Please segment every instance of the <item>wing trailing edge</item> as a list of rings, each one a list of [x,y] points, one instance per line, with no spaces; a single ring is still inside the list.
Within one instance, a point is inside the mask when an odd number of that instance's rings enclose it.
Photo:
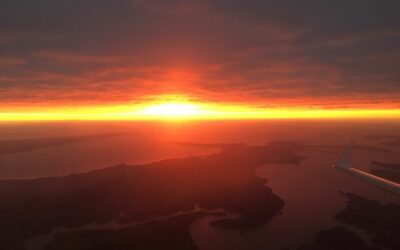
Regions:
[[[357,169],[351,167],[351,157],[354,146],[353,144],[350,144],[344,151],[338,161],[333,167],[355,177],[363,181],[373,185],[377,187],[391,192],[395,194],[400,195],[400,184],[395,182],[390,181],[385,179]]]

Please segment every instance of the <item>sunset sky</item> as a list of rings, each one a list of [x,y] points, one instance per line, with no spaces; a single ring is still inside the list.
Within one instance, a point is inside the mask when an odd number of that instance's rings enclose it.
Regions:
[[[333,116],[400,117],[400,1],[392,0],[303,1],[231,0],[112,0],[46,0],[36,1],[6,0],[0,2],[0,120],[81,119],[102,119],[142,117],[162,115],[166,109],[166,115],[195,115],[203,117],[284,117]]]

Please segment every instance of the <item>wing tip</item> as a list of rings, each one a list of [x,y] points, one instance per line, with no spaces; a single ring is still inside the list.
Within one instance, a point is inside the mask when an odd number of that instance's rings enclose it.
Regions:
[[[349,144],[343,152],[337,163],[334,166],[335,168],[340,169],[349,169],[350,167],[352,152],[354,147],[354,143],[353,142]]]

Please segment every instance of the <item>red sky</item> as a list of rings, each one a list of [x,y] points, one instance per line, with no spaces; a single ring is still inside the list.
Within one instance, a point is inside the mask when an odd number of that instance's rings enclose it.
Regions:
[[[400,109],[400,2],[392,0],[368,1],[361,0],[337,1],[277,1],[245,0],[215,1],[210,0],[196,1],[101,0],[19,1],[0,2],[0,110],[12,112],[32,107],[133,104],[148,100],[155,96],[169,94],[185,95],[195,100],[222,103],[254,104],[260,107],[316,107],[330,109],[357,108]]]

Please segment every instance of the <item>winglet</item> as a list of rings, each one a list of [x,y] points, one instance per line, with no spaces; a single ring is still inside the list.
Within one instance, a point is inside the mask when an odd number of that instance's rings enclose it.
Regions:
[[[342,170],[349,169],[350,167],[352,153],[354,146],[354,144],[350,143],[352,144],[349,144],[342,154],[340,158],[336,164],[334,166],[335,168],[342,169]]]

